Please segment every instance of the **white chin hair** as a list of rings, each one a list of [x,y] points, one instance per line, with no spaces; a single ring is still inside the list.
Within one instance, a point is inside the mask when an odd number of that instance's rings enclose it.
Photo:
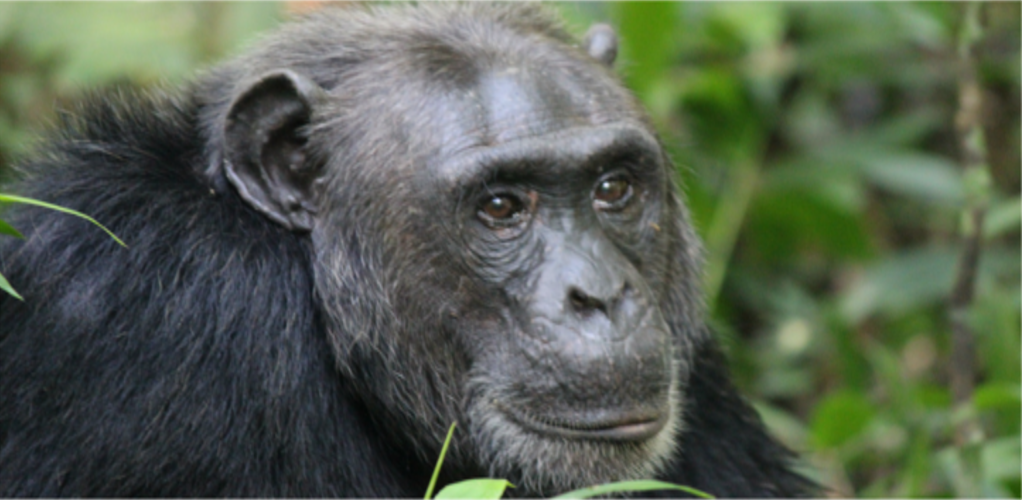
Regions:
[[[669,394],[669,415],[666,425],[654,436],[643,441],[633,442],[594,441],[546,436],[524,428],[509,419],[485,397],[477,399],[469,413],[471,441],[481,464],[489,464],[489,477],[499,479],[508,479],[515,487],[506,494],[517,497],[547,497],[577,489],[617,481],[653,478],[672,456],[681,427],[681,421],[677,385],[674,381]]]

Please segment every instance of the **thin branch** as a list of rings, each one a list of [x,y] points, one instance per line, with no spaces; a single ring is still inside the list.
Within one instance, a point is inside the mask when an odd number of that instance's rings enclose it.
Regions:
[[[956,125],[962,156],[965,202],[963,217],[964,248],[958,266],[955,284],[948,303],[949,320],[952,333],[952,350],[950,362],[950,383],[955,403],[959,405],[969,402],[973,394],[976,374],[976,349],[974,335],[967,318],[975,295],[975,285],[982,246],[982,229],[991,188],[982,120],[983,90],[978,80],[976,61],[973,51],[974,45],[982,36],[980,16],[981,2],[963,3],[964,10],[963,23],[958,46],[959,78],[959,107],[956,118]],[[962,446],[972,441],[979,431],[976,422],[966,421],[958,425],[955,438],[958,445]]]

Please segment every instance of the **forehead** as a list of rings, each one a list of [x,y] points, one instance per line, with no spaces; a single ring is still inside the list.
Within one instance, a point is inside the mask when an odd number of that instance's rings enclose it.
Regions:
[[[586,89],[566,78],[553,78],[533,68],[513,65],[486,72],[480,75],[475,89],[462,95],[454,104],[463,110],[457,124],[468,135],[485,144],[498,144],[525,137],[547,134],[561,129],[588,124],[592,118],[588,111]]]
[[[488,66],[472,73],[472,78],[436,93],[426,111],[432,118],[434,125],[431,135],[437,141],[436,150],[443,157],[450,158],[470,149],[494,147],[513,142],[557,134],[568,129],[596,126],[621,121],[639,121],[616,85],[595,69],[591,72],[585,67],[570,70],[528,61]]]
[[[564,132],[625,123],[647,130],[647,121],[632,97],[608,68],[566,43],[542,37],[485,37],[468,44],[433,35],[418,35],[373,56],[345,75],[331,91],[338,101],[325,116],[338,131],[336,152],[352,159],[338,164],[355,166],[370,164],[363,157],[380,159],[383,153],[394,175],[436,175],[440,166],[468,153],[511,144],[564,137]]]

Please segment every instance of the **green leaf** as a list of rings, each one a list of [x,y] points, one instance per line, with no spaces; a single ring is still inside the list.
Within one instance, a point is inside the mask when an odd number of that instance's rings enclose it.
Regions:
[[[656,480],[639,480],[635,481],[626,481],[609,483],[576,490],[553,497],[555,499],[580,499],[616,493],[643,491],[668,490],[679,490],[701,498],[705,498],[709,499],[716,498],[709,494],[694,488]]]
[[[713,15],[721,22],[729,27],[733,33],[742,38],[750,48],[755,49],[776,44],[785,34],[786,27],[785,6],[781,4],[772,2],[756,3],[726,3],[713,4]]]
[[[1,290],[20,300],[24,300],[13,288],[2,274],[0,274],[0,290]]]
[[[863,395],[852,392],[839,392],[828,396],[818,404],[811,419],[811,426],[812,441],[821,449],[825,449],[839,446],[862,432],[874,416],[875,412],[871,404]]]
[[[946,28],[936,16],[917,5],[890,3],[884,5],[889,11],[903,36],[925,47],[935,50],[940,50],[947,46],[952,40],[950,34]]]
[[[1021,386],[1019,385],[1001,382],[990,382],[977,387],[972,396],[974,406],[980,410],[1006,408],[1021,408],[1022,399]]]
[[[893,153],[869,159],[864,166],[866,175],[877,185],[894,193],[924,200],[953,205],[963,200],[963,185],[959,171],[953,161],[934,155],[905,152]]]
[[[105,232],[119,244],[124,248],[128,246],[112,232],[104,226],[89,216],[73,210],[37,200],[20,196],[5,194],[0,194],[0,202],[19,203],[38,206],[80,217],[92,223],[97,226]]]
[[[507,487],[515,487],[506,480],[498,479],[472,479],[451,484],[442,489],[434,498],[437,499],[500,499],[503,495]]]
[[[1005,478],[1021,478],[1021,458],[1022,446],[1021,435],[1014,436],[1004,437],[986,442],[981,451],[982,472],[988,480],[992,481]]]
[[[0,234],[12,236],[20,239],[24,239],[24,236],[15,228],[6,222],[0,219]]]
[[[997,204],[990,209],[986,215],[984,223],[983,231],[985,238],[989,239],[997,237],[1014,229],[1020,229],[1022,220],[1022,200],[1020,196],[1016,198]]]
[[[866,270],[862,278],[845,292],[841,304],[843,314],[850,321],[857,322],[873,314],[881,312],[892,314],[901,313],[922,305],[936,303],[944,299],[952,288],[959,250],[951,247],[933,247],[929,246],[910,250],[888,256]]]
[[[424,497],[425,500],[431,499],[441,468],[456,426],[457,422],[453,422],[451,425],[441,451],[433,473]]]

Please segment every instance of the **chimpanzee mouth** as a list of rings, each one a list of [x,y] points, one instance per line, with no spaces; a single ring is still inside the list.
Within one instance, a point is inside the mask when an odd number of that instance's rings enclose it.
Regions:
[[[503,405],[497,404],[498,408],[513,421],[522,427],[533,432],[565,438],[613,441],[641,441],[651,438],[664,428],[668,420],[668,411],[642,411],[602,412],[600,417],[591,419],[586,417],[569,419],[533,414],[527,411],[515,411]]]

